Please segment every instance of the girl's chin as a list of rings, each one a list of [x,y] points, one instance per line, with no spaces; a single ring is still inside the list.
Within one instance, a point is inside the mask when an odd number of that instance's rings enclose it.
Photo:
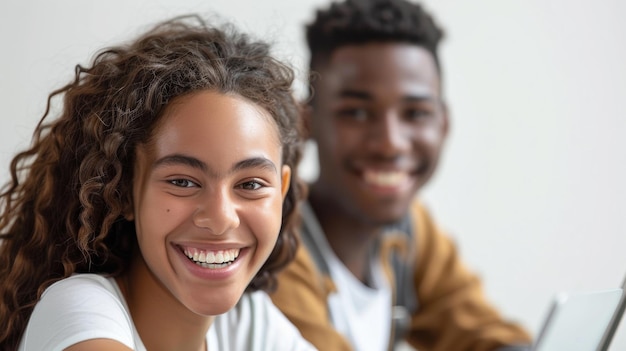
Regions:
[[[198,315],[209,317],[210,316],[216,316],[227,312],[236,306],[244,292],[245,288],[241,289],[227,291],[220,289],[220,292],[216,291],[206,292],[199,296],[189,296],[193,300],[185,304],[189,310]]]

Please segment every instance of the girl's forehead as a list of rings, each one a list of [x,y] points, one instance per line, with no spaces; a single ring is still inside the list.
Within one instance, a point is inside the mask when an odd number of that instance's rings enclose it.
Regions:
[[[246,110],[251,113],[255,113],[260,117],[265,120],[267,124],[273,127],[279,132],[278,122],[267,109],[255,102],[243,96],[236,93],[223,93],[210,90],[201,90],[178,96],[172,99],[163,110],[162,115],[158,124],[160,125],[169,119],[176,119],[183,115],[188,114],[193,110],[197,110],[204,109],[205,114],[205,118],[211,118],[218,114],[218,112],[224,112],[220,109],[228,105],[232,108],[230,112],[236,112]],[[208,111],[213,109],[217,110],[213,114]]]
[[[281,143],[278,128],[273,118],[268,111],[244,98],[236,95],[228,95],[209,91],[205,91],[176,99],[163,115],[158,127],[153,131],[150,143],[156,156],[176,152],[212,155],[216,158],[227,157],[242,157],[246,154],[259,153],[271,159],[276,158],[280,161],[281,149]]]

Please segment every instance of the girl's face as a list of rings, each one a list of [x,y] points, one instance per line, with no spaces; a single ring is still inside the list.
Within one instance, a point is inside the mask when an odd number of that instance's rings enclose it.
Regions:
[[[189,310],[200,315],[217,315],[225,312],[235,305],[252,279],[272,252],[280,230],[283,199],[289,186],[291,168],[281,165],[281,147],[277,126],[267,111],[239,96],[204,91],[175,99],[170,105],[148,144],[137,147],[133,191],[133,213],[127,217],[135,220],[138,243],[146,269],[141,281],[151,281]]]

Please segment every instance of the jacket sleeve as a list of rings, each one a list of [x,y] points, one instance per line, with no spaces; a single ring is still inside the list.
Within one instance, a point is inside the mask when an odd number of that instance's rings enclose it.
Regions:
[[[328,277],[322,275],[315,265],[304,245],[300,245],[295,258],[278,276],[278,288],[270,295],[274,303],[282,312],[300,331],[303,337],[315,346],[318,350],[350,351],[352,346],[336,331],[331,323],[327,302],[328,295],[335,290],[333,283]]]
[[[508,346],[519,346],[530,345],[531,339],[525,330],[516,324],[505,321],[493,307],[489,305],[485,299],[479,279],[465,268],[460,259],[454,244],[436,225],[423,206],[417,202],[412,206],[413,228],[417,229],[417,237],[415,241],[417,248],[416,266],[414,272],[414,285],[418,301],[418,308],[412,317],[410,329],[407,341],[421,351],[486,351],[503,350]]]

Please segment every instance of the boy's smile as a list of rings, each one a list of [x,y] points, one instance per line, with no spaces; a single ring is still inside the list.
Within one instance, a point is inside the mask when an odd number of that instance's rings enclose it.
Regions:
[[[320,175],[317,183],[313,185],[312,192],[339,206],[344,213],[378,225],[395,221],[403,216],[416,193],[429,178],[435,169],[447,133],[448,123],[446,110],[441,98],[439,74],[433,56],[426,50],[416,45],[392,43],[371,43],[362,45],[351,45],[337,48],[327,61],[319,65],[320,80],[315,81],[315,94],[310,113],[311,136],[317,141],[320,164]]]

